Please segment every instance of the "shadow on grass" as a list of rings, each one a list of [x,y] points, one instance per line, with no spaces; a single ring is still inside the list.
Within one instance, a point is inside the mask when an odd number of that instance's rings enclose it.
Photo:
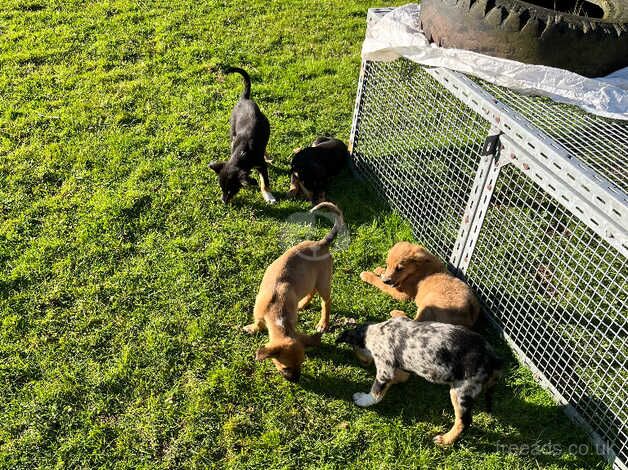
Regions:
[[[337,205],[343,212],[346,223],[350,226],[368,224],[378,217],[393,212],[391,208],[373,191],[367,183],[353,177],[347,168],[337,177],[333,181],[327,190],[327,200]],[[291,206],[268,205],[259,196],[253,203],[254,207],[267,216],[283,221],[296,212],[307,212],[313,207],[308,201],[291,199],[286,196],[286,191],[275,188],[273,192],[279,202],[289,202]]]

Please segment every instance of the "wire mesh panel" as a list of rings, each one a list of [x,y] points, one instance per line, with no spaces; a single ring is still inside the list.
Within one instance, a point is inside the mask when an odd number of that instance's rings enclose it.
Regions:
[[[626,282],[627,270],[625,258],[597,236],[514,167],[506,166],[502,170],[466,275],[468,281],[480,296],[491,315],[527,357],[565,399],[613,449],[622,460],[627,458],[628,388],[628,335]]]
[[[628,121],[611,120],[589,114],[573,106],[557,103],[547,98],[521,95],[512,90],[494,85],[484,81],[477,80],[485,90],[489,91],[493,96],[519,113],[538,128],[550,136],[567,150],[624,192],[628,192],[628,169],[626,165],[626,156],[628,156]]]
[[[402,59],[387,63],[371,62],[364,63],[352,129],[352,154],[356,168],[396,210],[410,219],[416,238],[467,278],[482,300],[488,314],[501,329],[517,353],[576,421],[586,425],[601,454],[614,459],[617,468],[625,468],[628,461],[628,308],[626,251],[628,247],[626,193],[628,178],[625,161],[628,154],[628,123],[591,116],[568,106],[526,96],[442,69],[428,69]],[[494,156],[485,156],[486,136],[502,132]]]
[[[473,181],[485,138],[490,126],[425,72],[423,68],[407,60],[398,60],[390,63],[370,62],[364,66],[358,120],[353,139],[353,152],[354,164],[358,172],[374,185],[391,206],[410,220],[416,236],[432,251],[447,260],[451,254]]]

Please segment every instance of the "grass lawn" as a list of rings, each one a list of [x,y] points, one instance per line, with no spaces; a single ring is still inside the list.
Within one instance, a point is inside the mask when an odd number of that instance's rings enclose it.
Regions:
[[[245,468],[605,468],[605,462],[592,452],[573,451],[589,442],[490,331],[492,342],[508,361],[507,375],[497,392],[493,416],[477,409],[474,425],[458,444],[446,450],[433,446],[431,437],[447,428],[454,417],[446,389],[415,378],[392,389],[382,404],[367,410],[352,405],[351,394],[369,388],[374,371],[362,368],[346,349],[334,347],[335,332],[325,336],[322,348],[309,352],[300,385],[281,380],[271,363],[255,363],[254,353],[266,336],[249,337],[240,330],[251,318],[255,294],[265,268],[291,240],[287,218],[309,205],[281,197],[288,187],[287,170],[292,148],[310,143],[318,133],[348,138],[359,67],[359,54],[369,2],[349,1],[221,2],[109,1],[3,0],[0,21],[0,468],[186,467]],[[397,240],[412,238],[410,228],[365,186],[345,175],[329,192],[344,210],[350,227],[351,245],[336,252],[332,319],[382,320],[398,304],[358,280],[359,271],[381,264],[388,247]],[[232,207],[223,207],[210,161],[228,158],[228,115],[241,90],[240,78],[219,73],[222,64],[243,66],[253,77],[253,96],[271,121],[271,178],[280,203],[268,207],[257,191],[242,191]],[[320,307],[317,300],[300,316],[303,330],[313,331]]]

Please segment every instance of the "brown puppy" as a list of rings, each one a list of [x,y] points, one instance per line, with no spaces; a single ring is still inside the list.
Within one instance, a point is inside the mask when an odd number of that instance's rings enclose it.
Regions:
[[[328,249],[344,224],[342,213],[335,205],[325,202],[314,207],[310,212],[325,208],[336,214],[336,218],[333,228],[326,237],[319,241],[304,241],[289,249],[268,267],[261,282],[260,289],[255,302],[253,323],[245,327],[245,331],[252,334],[266,328],[269,334],[269,342],[257,351],[256,360],[271,359],[283,377],[292,382],[299,381],[301,364],[304,360],[304,347],[320,345],[320,335],[307,335],[296,332],[298,310],[304,308],[311,300],[316,291],[322,299],[322,315],[316,329],[320,332],[326,330],[329,324],[331,292],[332,259]]]
[[[373,272],[363,272],[359,275],[363,281],[373,285],[398,300],[403,301],[414,299],[418,309],[415,320],[424,321],[435,321],[457,325],[472,327],[478,318],[480,310],[479,302],[469,286],[465,283],[446,272],[445,266],[440,260],[427,251],[424,247],[406,242],[399,242],[392,247],[388,254],[385,268],[378,268]],[[393,316],[399,316],[401,312],[395,310]]]

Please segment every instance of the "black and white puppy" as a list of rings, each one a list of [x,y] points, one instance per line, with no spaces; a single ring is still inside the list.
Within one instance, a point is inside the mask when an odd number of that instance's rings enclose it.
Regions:
[[[276,201],[271,192],[265,155],[266,148],[270,135],[270,125],[268,120],[251,97],[251,81],[247,72],[240,68],[228,68],[225,73],[238,73],[243,77],[245,84],[238,103],[233,108],[230,119],[231,129],[231,158],[226,162],[211,162],[210,167],[218,174],[222,195],[222,201],[226,204],[236,195],[243,186],[256,185],[255,181],[249,174],[255,168],[260,174],[261,191],[265,200],[270,203],[275,203]]]
[[[502,361],[497,357],[488,343],[482,336],[462,326],[433,322],[419,322],[403,317],[396,317],[382,323],[361,325],[354,329],[344,331],[335,342],[351,344],[362,362],[375,362],[376,378],[369,393],[355,393],[352,398],[357,406],[368,407],[381,401],[390,385],[408,380],[410,371],[431,382],[450,385],[450,397],[455,413],[455,423],[447,433],[435,437],[434,441],[440,445],[451,445],[472,421],[472,405],[483,390],[486,395],[486,402],[489,412],[492,404],[492,392],[502,368]]]
[[[296,150],[291,163],[291,183],[289,193],[292,197],[297,196],[301,191],[314,205],[325,198],[325,191],[330,179],[339,174],[347,163],[348,157],[348,150],[345,143],[335,138],[319,136],[310,147]]]

